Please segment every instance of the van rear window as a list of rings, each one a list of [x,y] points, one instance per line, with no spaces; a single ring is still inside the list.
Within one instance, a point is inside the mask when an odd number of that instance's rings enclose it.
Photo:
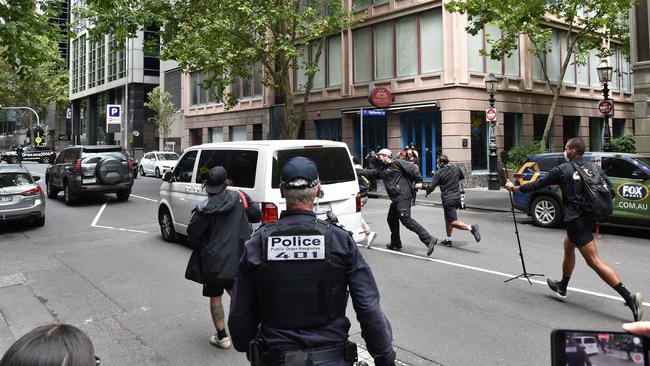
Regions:
[[[285,163],[292,158],[298,156],[302,156],[307,157],[315,161],[318,167],[319,175],[322,184],[331,184],[352,181],[356,181],[349,154],[345,148],[341,147],[320,147],[316,148],[308,148],[285,150],[279,150],[274,155],[273,161],[272,188],[279,188],[281,170]]]

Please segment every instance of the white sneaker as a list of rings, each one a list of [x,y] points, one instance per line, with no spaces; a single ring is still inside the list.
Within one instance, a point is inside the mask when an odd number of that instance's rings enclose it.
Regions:
[[[367,235],[366,240],[366,248],[370,248],[371,245],[376,237],[376,232],[371,232]]]
[[[227,349],[231,347],[232,346],[230,338],[227,336],[221,339],[218,339],[218,335],[214,333],[214,335],[210,337],[210,343],[215,346],[223,349]]]

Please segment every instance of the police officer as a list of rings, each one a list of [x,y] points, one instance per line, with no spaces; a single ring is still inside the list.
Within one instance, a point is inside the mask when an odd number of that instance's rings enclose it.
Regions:
[[[461,196],[464,192],[461,191],[461,185],[460,181],[465,178],[463,173],[459,166],[453,164],[449,164],[449,158],[445,155],[438,155],[437,162],[438,169],[433,177],[431,182],[426,188],[426,197],[438,186],[440,186],[442,203],[443,207],[446,233],[447,237],[440,242],[446,246],[452,246],[452,241],[451,237],[453,228],[470,231],[478,243],[481,239],[478,224],[468,225],[458,219],[457,214],[457,209],[462,207]]]
[[[235,348],[241,352],[246,351],[252,365],[325,365],[347,366],[356,361],[356,344],[347,341],[350,322],[346,316],[348,290],[361,327],[363,337],[376,365],[394,365],[395,353],[392,347],[392,329],[379,304],[379,293],[369,265],[359,252],[350,233],[338,226],[317,219],[313,211],[313,202],[321,193],[317,167],[313,160],[303,157],[289,159],[282,169],[280,191],[287,205],[278,222],[260,226],[246,244],[234,286],[228,323]]]
[[[438,239],[430,234],[427,230],[411,217],[411,202],[413,195],[412,186],[416,189],[422,188],[422,176],[416,165],[400,159],[392,160],[392,152],[388,149],[382,149],[377,153],[379,166],[375,169],[368,169],[359,171],[356,173],[372,178],[379,178],[383,180],[387,194],[392,201],[388,211],[387,220],[391,233],[391,240],[387,248],[393,250],[401,250],[402,246],[400,235],[400,222],[408,229],[417,234],[419,238],[427,247],[427,255],[430,256]]]

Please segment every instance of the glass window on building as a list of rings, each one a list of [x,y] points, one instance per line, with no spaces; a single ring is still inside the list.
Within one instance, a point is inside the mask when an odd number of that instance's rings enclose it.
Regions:
[[[546,65],[547,73],[549,80],[553,81],[557,81],[559,79],[560,69],[560,36],[557,30],[553,30],[551,37],[550,44],[550,52],[546,54]]]
[[[326,68],[325,64],[326,56],[326,43],[322,49],[320,57],[318,59],[318,71],[314,75],[312,85],[312,89],[321,89],[325,87],[325,80]],[[314,45],[311,47],[310,60],[310,64],[315,62],[318,49],[318,45]]]
[[[86,46],[86,35],[82,35],[79,40],[79,44],[80,48],[79,53],[79,91],[82,91],[86,89],[86,51],[87,53]]]
[[[244,124],[244,126],[231,126],[230,129],[230,141],[247,141],[247,128]]]
[[[522,116],[520,113],[504,113],[504,150],[507,151],[516,146],[520,143],[521,134]]]
[[[199,145],[203,143],[202,140],[202,129],[200,128],[196,128],[194,129],[189,129],[190,145],[190,146]]]
[[[397,77],[403,77],[417,75],[418,73],[418,41],[417,16],[411,16],[400,19],[396,23],[396,49],[397,61]]]
[[[579,85],[584,86],[589,86],[589,56],[585,57],[584,64],[582,64],[576,65],[576,69],[577,79],[576,83]]]
[[[324,119],[315,121],[316,139],[323,140],[341,141],[341,129],[342,121],[339,117],[334,119]]]
[[[541,141],[543,137],[544,132],[547,123],[548,115],[544,115],[534,114],[533,117],[533,139],[536,141]],[[550,151],[552,144],[552,126],[549,132],[547,147]]]
[[[304,90],[307,83],[307,77],[306,73],[307,67],[306,67],[309,60],[309,47],[305,46],[301,46],[297,48],[301,56],[294,61],[299,65],[296,69],[294,86],[296,90]]]
[[[563,145],[571,138],[580,137],[579,129],[580,127],[580,117],[574,116],[563,116]]]
[[[340,86],[341,84],[342,65],[341,42],[341,38],[342,37],[338,36],[328,38],[328,55],[327,53],[328,61],[328,87]]]
[[[105,41],[104,37],[101,37],[97,45],[97,68],[96,85],[100,85],[104,84],[105,76]]]
[[[253,126],[253,140],[262,140],[264,139],[263,134],[263,124],[256,124],[254,125]]]
[[[261,97],[263,93],[262,76],[263,71],[263,67],[261,62],[257,62],[254,66],[253,77],[253,96],[256,97]]]
[[[79,39],[75,39],[72,43],[73,54],[72,63],[72,92],[74,93],[78,92],[79,88],[78,84],[79,62]]]
[[[422,74],[441,72],[443,71],[443,49],[442,12],[440,9],[425,13],[420,16],[420,36],[421,70]]]
[[[484,48],[483,41],[484,33],[481,29],[476,35],[472,35],[468,33],[468,66],[469,70],[475,72],[480,73],[484,73],[484,62],[483,57],[480,53],[480,50]]]
[[[354,30],[354,36],[353,40],[354,50],[354,83],[362,83],[372,81],[372,66],[371,68],[368,61],[372,59],[372,31],[370,27]]]
[[[475,171],[488,170],[488,126],[485,120],[485,112],[481,111],[472,111],[470,116],[471,138],[471,156],[472,170]]]
[[[118,72],[118,54],[117,43],[113,36],[110,36],[110,40],[108,44],[108,82],[116,80]]]
[[[501,60],[492,59],[489,55],[492,48],[488,41],[491,40],[499,40],[502,36],[502,32],[497,26],[488,24],[475,35],[468,34],[468,67],[470,71],[478,73],[493,73],[496,75],[502,75],[519,78],[520,77],[519,56],[518,48],[509,56]],[[485,50],[488,55],[486,56],[481,55],[481,50]]]
[[[393,33],[393,23],[391,22],[381,24],[374,26],[374,64],[375,72],[374,79],[376,80],[389,79],[394,77],[393,42],[394,42]]]
[[[597,68],[601,60],[599,56],[598,55],[596,50],[592,50],[589,55],[590,69],[590,85],[593,87],[598,87],[601,85],[598,76]]]
[[[215,143],[222,142],[224,141],[223,134],[223,127],[211,127],[213,128],[208,128],[208,142],[211,143]]]
[[[502,62],[499,60],[494,60],[489,56],[492,48],[488,40],[497,40],[501,38],[501,32],[499,27],[495,25],[491,24],[486,24],[484,29],[485,29],[486,38],[485,39],[485,49],[488,56],[485,57],[485,73],[492,73],[496,75],[502,75]]]
[[[591,117],[589,120],[589,138],[590,146],[589,151],[602,151],[603,131],[603,120],[598,117]]]
[[[126,45],[124,44],[120,49],[118,52],[118,73],[117,78],[122,78],[126,76],[126,71],[127,73],[126,66]]]
[[[90,44],[88,58],[88,88],[93,88],[96,83],[96,61],[97,43],[91,41]]]
[[[570,57],[570,60],[565,73],[564,77],[563,82],[569,84],[576,84],[576,70],[575,59],[575,55],[572,53]],[[566,42],[567,32],[558,32],[559,41],[561,53],[560,64],[561,66],[564,61],[567,54],[567,47]]]
[[[148,28],[143,33],[144,37],[143,54],[143,71],[144,75],[155,76],[159,76],[160,72],[160,63],[159,59],[160,47],[160,39],[158,30],[154,28]]]
[[[615,138],[623,137],[625,134],[625,119],[613,119],[612,122],[612,137]]]

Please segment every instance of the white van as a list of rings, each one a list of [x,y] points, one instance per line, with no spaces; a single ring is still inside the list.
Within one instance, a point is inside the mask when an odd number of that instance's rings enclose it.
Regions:
[[[576,343],[581,344],[584,348],[587,355],[597,354],[598,352],[598,347],[596,338],[592,336],[575,336]]]
[[[202,188],[202,183],[208,170],[215,166],[224,166],[233,185],[229,188],[244,191],[256,202],[261,204],[262,222],[276,221],[282,211],[286,209],[286,201],[281,197],[279,187],[281,170],[286,161],[295,156],[305,156],[315,161],[318,167],[323,197],[317,200],[314,209],[319,218],[325,219],[327,211],[332,211],[344,227],[352,232],[356,242],[360,242],[366,238],[361,227],[361,205],[356,173],[353,167],[347,145],[340,142],[317,140],[261,140],[251,141],[214,143],[192,146],[184,151],[173,172],[165,174],[160,190],[158,217],[163,239],[167,241],[174,241],[177,234],[186,235],[192,209],[208,195]]]

